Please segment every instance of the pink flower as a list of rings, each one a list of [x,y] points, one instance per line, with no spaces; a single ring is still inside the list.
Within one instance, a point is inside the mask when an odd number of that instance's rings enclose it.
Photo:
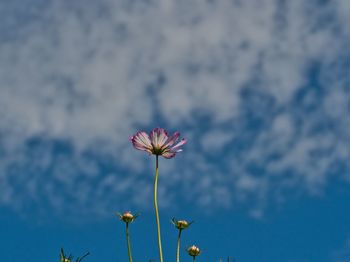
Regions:
[[[181,141],[177,142],[179,138],[180,134],[179,132],[175,132],[172,136],[169,137],[167,131],[162,128],[154,128],[150,133],[150,135],[143,131],[139,131],[134,135],[129,138],[135,148],[139,150],[145,151],[151,154],[163,156],[165,158],[170,158],[174,157],[177,153],[183,150],[179,148],[186,143],[186,139],[181,139]]]

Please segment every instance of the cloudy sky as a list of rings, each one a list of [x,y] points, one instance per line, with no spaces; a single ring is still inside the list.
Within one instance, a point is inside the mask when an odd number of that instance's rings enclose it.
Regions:
[[[205,249],[199,261],[217,261],[219,257],[234,256],[237,261],[320,262],[350,262],[350,213],[348,200],[350,191],[350,0],[292,0],[158,0],[48,0],[2,0],[0,6],[0,252],[8,262],[31,260],[40,262],[55,261],[61,245],[78,256],[89,250],[92,254],[86,261],[127,261],[122,226],[114,216],[114,211],[135,210],[142,212],[134,227],[135,260],[144,261],[157,256],[152,200],[154,158],[132,148],[128,137],[139,130],[149,131],[157,126],[166,128],[170,133],[178,131],[188,140],[183,152],[171,160],[161,159],[159,189],[161,216],[165,234],[167,259],[172,259],[176,233],[168,222],[172,215],[197,221],[184,237],[184,245],[197,244]]]

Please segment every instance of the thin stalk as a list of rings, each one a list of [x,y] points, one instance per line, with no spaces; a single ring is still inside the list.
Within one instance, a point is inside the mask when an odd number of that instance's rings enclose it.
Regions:
[[[158,176],[158,155],[156,155],[156,170],[154,184],[154,205],[156,217],[157,229],[158,242],[159,252],[160,262],[163,262],[162,247],[161,240],[160,223],[158,210],[157,197]]]
[[[176,257],[176,261],[179,262],[180,260],[180,254],[179,256],[180,250],[180,241],[182,229],[180,227],[179,231],[177,243],[177,248]]]
[[[126,223],[126,234],[127,244],[128,250],[129,262],[133,262],[132,261],[131,247],[130,242],[129,231],[128,227],[129,223]]]
[[[193,262],[197,261],[196,260],[196,256],[193,256]]]

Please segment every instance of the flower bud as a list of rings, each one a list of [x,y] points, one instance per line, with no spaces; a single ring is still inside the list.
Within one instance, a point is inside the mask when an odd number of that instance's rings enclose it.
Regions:
[[[171,221],[177,229],[182,230],[187,228],[194,222],[190,222],[190,223],[185,220],[176,220],[174,217]]]
[[[180,220],[178,221],[177,222],[177,226],[179,229],[183,229],[187,228],[189,224],[188,223],[186,220]]]
[[[187,251],[189,255],[194,257],[199,255],[201,252],[201,250],[197,247],[194,245],[193,245],[187,249]]]
[[[134,215],[129,211],[127,211],[123,214],[121,214],[117,213],[118,217],[119,215],[120,220],[124,221],[126,223],[130,223],[134,221],[138,216],[138,214]]]
[[[134,219],[133,213],[132,215],[130,211],[128,211],[124,213],[121,218],[124,222],[129,223],[133,221]]]

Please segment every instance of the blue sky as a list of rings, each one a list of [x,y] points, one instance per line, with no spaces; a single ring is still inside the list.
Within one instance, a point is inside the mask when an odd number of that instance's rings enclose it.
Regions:
[[[189,141],[174,159],[160,161],[159,198],[166,260],[174,259],[176,232],[169,222],[173,216],[197,221],[184,235],[183,247],[196,244],[204,249],[198,261],[217,261],[220,256],[234,256],[238,261],[319,262],[350,262],[350,214],[348,200],[350,196],[350,50],[350,2],[346,0],[320,1],[237,0],[233,1],[111,0],[94,1],[42,0],[20,1],[0,1],[0,196],[0,250],[3,261],[57,261],[60,246],[77,256],[89,251],[93,254],[85,261],[127,261],[127,256],[122,225],[114,215],[115,211],[140,211],[142,215],[131,227],[135,262],[157,257],[155,226],[152,207],[153,158],[132,148],[128,137],[139,130],[149,131],[155,127],[164,127],[172,133],[178,130]],[[183,252],[183,261],[189,261],[189,257]]]

